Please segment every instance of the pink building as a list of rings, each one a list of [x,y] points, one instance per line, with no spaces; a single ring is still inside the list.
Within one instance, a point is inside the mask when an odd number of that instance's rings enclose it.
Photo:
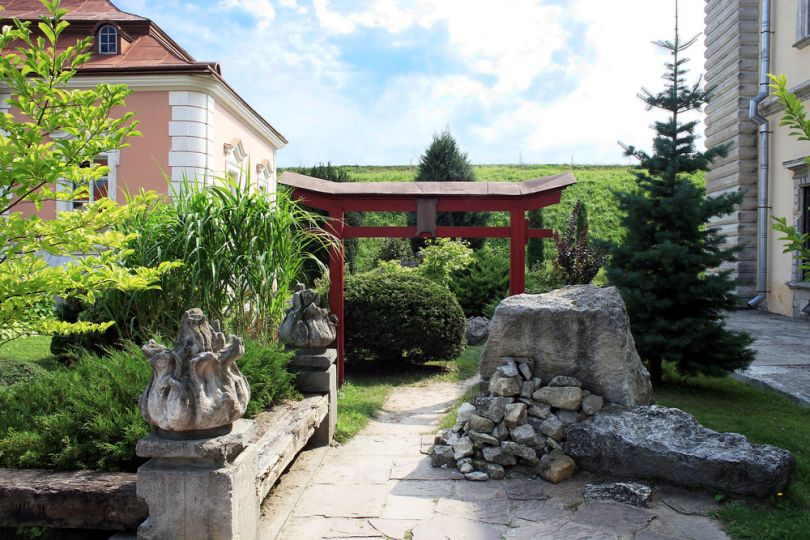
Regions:
[[[225,81],[218,63],[197,61],[151,20],[119,10],[109,0],[62,0],[61,7],[69,12],[64,18],[71,23],[62,36],[67,44],[88,36],[94,37],[92,58],[71,81],[71,87],[82,88],[92,87],[101,82],[127,85],[133,92],[127,99],[127,107],[120,112],[135,111],[143,137],[130,139],[128,148],[101,156],[110,168],[109,176],[94,187],[92,197],[108,196],[120,201],[125,191],[136,192],[142,189],[168,193],[167,177],[174,184],[185,178],[210,182],[213,176],[230,173],[236,176],[249,170],[251,179],[258,189],[273,192],[276,185],[276,152],[287,144],[287,140]],[[37,21],[45,11],[39,0],[9,0],[0,14],[5,25],[12,18]],[[56,210],[69,210],[81,202],[52,202],[42,210],[44,216],[53,215]],[[9,107],[3,102],[0,109],[7,111]]]

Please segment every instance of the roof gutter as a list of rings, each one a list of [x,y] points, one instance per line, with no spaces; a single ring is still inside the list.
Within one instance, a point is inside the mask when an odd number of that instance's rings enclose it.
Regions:
[[[759,106],[769,95],[770,91],[768,75],[770,71],[771,28],[771,0],[762,0],[761,26],[760,67],[759,93],[749,102],[749,118],[759,126],[759,143],[758,158],[759,162],[758,177],[758,207],[757,228],[758,232],[757,255],[757,277],[756,281],[757,295],[746,303],[749,308],[755,308],[766,299],[767,291],[767,257],[769,210],[769,199],[768,195],[769,181],[769,123],[767,118],[759,113]]]

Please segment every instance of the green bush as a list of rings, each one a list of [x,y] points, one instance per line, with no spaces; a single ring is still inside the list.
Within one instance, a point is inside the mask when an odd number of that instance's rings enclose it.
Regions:
[[[0,388],[0,466],[13,468],[88,469],[134,471],[143,461],[135,455],[135,443],[150,430],[141,416],[138,401],[151,376],[151,368],[138,347],[129,342],[120,350],[108,351],[104,357],[86,352],[80,355],[71,368],[61,367],[22,383]],[[293,395],[292,375],[285,370],[291,355],[276,346],[247,341],[245,356],[237,363],[250,383],[252,396],[247,415],[254,415],[283,398]]]
[[[347,277],[345,284],[345,340],[348,362],[355,364],[371,361],[396,363],[401,361],[422,362],[430,360],[454,358],[462,352],[465,340],[465,321],[464,314],[455,297],[448,289],[414,273],[398,273],[370,272]]]
[[[481,250],[475,252],[473,264],[465,269],[454,272],[451,277],[450,286],[451,291],[455,294],[466,316],[470,317],[483,315],[486,311],[486,306],[494,302],[497,303],[508,295],[509,289],[509,260],[499,256],[493,251],[489,245],[485,245]]]

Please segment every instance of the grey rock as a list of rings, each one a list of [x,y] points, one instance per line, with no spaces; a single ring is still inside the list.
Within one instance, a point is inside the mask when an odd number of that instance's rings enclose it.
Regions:
[[[434,445],[438,445],[451,446],[456,443],[459,439],[459,434],[451,429],[445,429],[438,432],[434,438]]]
[[[602,409],[604,402],[603,397],[596,395],[589,395],[582,398],[582,412],[590,416]]]
[[[457,467],[462,474],[466,474],[474,470],[472,463],[472,459],[468,458],[464,458],[457,461]]]
[[[457,414],[457,422],[462,423],[462,424],[468,421],[471,415],[476,412],[475,406],[470,403],[464,402],[459,408]]]
[[[551,437],[547,437],[546,440],[546,446],[548,447],[548,451],[550,452],[554,450],[561,450],[564,448],[563,447],[558,441]]]
[[[501,373],[505,377],[513,377],[518,375],[518,371],[516,362],[511,358],[504,358],[502,365],[498,367],[497,371]]]
[[[553,483],[559,483],[571,477],[575,471],[576,467],[574,460],[559,450],[554,450],[550,453],[542,456],[536,469],[536,473],[546,480]]]
[[[489,419],[495,422],[500,422],[505,412],[506,405],[513,402],[513,399],[502,397],[487,397],[479,396],[474,400],[474,404],[477,410],[479,415]]]
[[[534,443],[529,445],[536,449],[536,450],[540,450],[544,449],[548,440],[554,440],[548,438],[541,433],[536,433]]]
[[[531,380],[527,380],[522,383],[520,397],[525,399],[530,400],[532,394],[535,390],[535,383]]]
[[[530,367],[525,363],[519,363],[518,366],[518,370],[524,379],[528,380],[532,379],[532,372]]]
[[[484,417],[477,414],[472,414],[468,422],[470,430],[482,433],[488,433],[492,431],[495,426],[495,422],[489,419]]]
[[[507,428],[513,428],[521,424],[526,423],[527,409],[526,405],[522,403],[513,403],[508,405],[507,405],[504,417],[504,420]]]
[[[513,441],[519,444],[523,444],[527,445],[535,443],[535,430],[530,424],[522,424],[510,430],[510,434]]]
[[[582,385],[581,381],[574,377],[562,375],[559,375],[554,377],[549,381],[548,386],[557,387],[581,387]]]
[[[501,448],[505,453],[530,461],[538,459],[534,449],[528,446],[509,441],[502,442]]]
[[[600,288],[592,285],[569,286],[543,295],[524,294],[508,297],[499,304],[490,325],[489,337],[481,357],[480,372],[483,378],[489,378],[500,364],[503,356],[535,358],[533,373],[544,380],[560,374],[576,377],[586,387],[611,402],[629,405],[646,405],[652,402],[652,388],[648,374],[636,351],[625,306],[615,287]]]
[[[651,498],[652,492],[651,488],[643,484],[631,482],[617,482],[605,484],[586,484],[583,495],[585,500],[612,501],[639,507],[648,507]]]
[[[505,478],[505,470],[503,466],[498,464],[492,463],[485,463],[483,470],[487,475],[490,478],[494,480],[499,480]]]
[[[561,441],[565,436],[565,427],[555,415],[551,414],[543,423],[540,428],[541,433],[558,441]]]
[[[581,388],[577,387],[554,387],[548,386],[535,391],[532,396],[533,400],[548,404],[552,407],[575,411],[579,409],[581,404],[582,394]]]
[[[316,348],[329,346],[335,339],[337,334],[335,324],[336,320],[329,316],[328,310],[318,307],[320,303],[320,295],[313,290],[307,290],[303,284],[298,283],[295,287],[291,306],[286,312],[283,320],[279,328],[279,339],[286,345],[297,348]]]
[[[542,378],[538,377],[535,377],[532,379],[535,384],[535,388],[538,389],[542,387]]]
[[[201,309],[193,308],[183,314],[173,351],[151,340],[142,347],[143,354],[152,365],[152,376],[139,401],[141,413],[146,422],[161,431],[163,435],[183,437],[183,433],[189,434],[189,438],[201,438],[224,434],[213,431],[225,429],[245,414],[250,397],[250,386],[235,362],[245,354],[242,338],[232,335],[226,337],[220,330],[219,320],[210,324]]]
[[[551,406],[545,403],[541,403],[533,402],[528,408],[527,412],[529,416],[536,417],[542,419],[546,419],[551,412]]]
[[[569,425],[575,423],[579,421],[579,414],[574,411],[564,410],[560,410],[555,414],[563,425]]]
[[[460,437],[456,443],[452,445],[455,460],[459,460],[472,455],[474,451],[474,446],[472,440],[468,436]]]
[[[466,323],[466,329],[467,343],[470,345],[476,345],[481,343],[486,340],[488,335],[489,321],[486,317],[470,317]]]
[[[516,370],[514,376],[507,376],[500,372],[502,368],[500,368],[491,378],[489,386],[489,393],[495,396],[503,396],[508,397],[520,395],[522,388],[522,382]]]
[[[478,471],[467,472],[464,476],[467,480],[474,481],[488,481],[489,477],[486,472]]]
[[[508,438],[509,434],[509,431],[505,421],[503,420],[498,423],[493,431],[493,435],[497,438],[502,441]]]
[[[719,433],[703,427],[690,415],[680,410],[654,406],[634,408],[610,405],[583,422],[567,427],[565,451],[576,460],[582,469],[594,472],[610,471],[613,475],[635,478],[656,478],[689,487],[703,488],[743,495],[765,496],[783,489],[788,483],[795,465],[794,457],[787,451],[773,446],[752,444],[742,435],[731,433]]]
[[[456,463],[454,456],[453,448],[449,446],[439,445],[434,445],[431,454],[431,463],[433,467],[454,467]]]
[[[497,446],[501,443],[497,438],[485,433],[479,433],[475,431],[470,430],[468,433],[469,438],[472,440],[475,445],[479,447],[492,446]]]
[[[482,453],[485,460],[490,463],[495,463],[499,465],[505,465],[510,466],[516,464],[515,456],[507,453],[500,447],[483,447]]]

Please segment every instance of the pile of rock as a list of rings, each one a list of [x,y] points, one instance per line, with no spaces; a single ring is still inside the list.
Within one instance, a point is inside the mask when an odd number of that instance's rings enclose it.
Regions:
[[[557,483],[569,478],[575,470],[575,462],[563,452],[566,426],[581,421],[600,410],[604,403],[603,398],[584,389],[578,379],[568,376],[554,376],[547,383],[535,375],[534,359],[525,357],[506,357],[490,379],[488,395],[475,398],[473,403],[465,403],[459,408],[457,424],[453,428],[440,432],[436,438],[432,454],[432,464],[437,467],[457,467],[470,480],[503,479],[507,467],[519,467],[525,472],[537,474],[549,481]]]

